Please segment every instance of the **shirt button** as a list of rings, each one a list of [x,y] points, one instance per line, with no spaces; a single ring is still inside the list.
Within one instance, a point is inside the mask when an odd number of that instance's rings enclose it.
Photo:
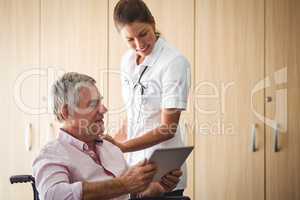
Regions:
[[[88,146],[89,145],[85,144],[84,143],[83,148],[86,152],[88,150]]]

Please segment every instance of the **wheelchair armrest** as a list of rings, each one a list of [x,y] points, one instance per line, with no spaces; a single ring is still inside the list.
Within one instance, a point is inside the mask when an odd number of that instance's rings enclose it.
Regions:
[[[34,181],[34,177],[30,175],[14,175],[16,176],[11,176],[10,178],[10,182],[11,184],[18,183],[34,182],[32,183],[36,182]]]

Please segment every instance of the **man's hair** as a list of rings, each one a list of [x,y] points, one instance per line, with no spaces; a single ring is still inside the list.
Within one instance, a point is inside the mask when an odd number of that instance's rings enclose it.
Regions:
[[[74,72],[68,72],[61,76],[58,80],[53,83],[51,90],[51,97],[50,95],[54,115],[56,116],[57,120],[61,122],[64,120],[61,111],[62,107],[66,105],[69,107],[67,108],[73,108],[78,105],[79,101],[79,92],[82,87],[89,85],[95,85],[96,81],[91,77],[90,76]]]

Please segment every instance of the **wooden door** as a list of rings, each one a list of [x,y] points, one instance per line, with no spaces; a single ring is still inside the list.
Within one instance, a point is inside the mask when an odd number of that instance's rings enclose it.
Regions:
[[[195,102],[195,143],[196,148],[195,161],[195,199],[216,200],[264,200],[264,121],[255,116],[264,116],[264,1],[258,0],[197,0],[196,5],[196,48],[195,57],[196,61],[195,70],[196,76],[194,96]],[[256,152],[252,152],[252,129],[256,124]]]
[[[116,0],[109,0],[109,6],[108,19],[109,23],[108,28],[108,69],[107,74],[108,80],[108,126],[109,128],[108,133],[113,135],[122,127],[123,123],[126,118],[125,105],[123,102],[122,95],[120,66],[122,55],[126,52],[127,48],[126,44],[118,33],[115,27],[113,19],[113,12],[114,8],[118,1]]]
[[[39,137],[38,109],[39,105],[38,101],[39,81],[38,71],[39,65],[39,0],[0,0],[0,25],[1,29],[0,34],[0,95],[1,100],[0,109],[1,110],[0,121],[1,128],[0,151],[1,162],[0,171],[0,199],[32,199],[32,190],[30,184],[19,184],[11,185],[9,181],[9,176],[21,174],[31,174],[31,168],[32,162],[38,151]],[[26,150],[24,138],[25,131],[31,125],[32,147],[30,151]]]
[[[97,81],[97,85],[106,103],[108,98],[106,88],[107,88],[106,79],[101,76],[103,72],[107,67],[107,1],[91,0],[87,1],[77,0],[41,0],[41,68],[43,75],[40,80],[41,88],[40,102],[44,112],[41,114],[41,145],[43,145],[52,138],[56,136],[59,125],[54,119],[48,98],[50,93],[50,88],[54,80],[64,72],[77,72],[86,74],[91,76]]]
[[[297,0],[266,0],[266,84],[266,95],[269,101],[266,102],[266,172],[266,199],[269,200],[296,200],[300,199],[300,158],[299,154],[300,150],[300,105],[299,101],[300,97],[300,57],[299,53],[300,45],[300,30],[299,26],[300,22],[300,2]],[[276,125],[278,125],[278,150],[274,152]]]

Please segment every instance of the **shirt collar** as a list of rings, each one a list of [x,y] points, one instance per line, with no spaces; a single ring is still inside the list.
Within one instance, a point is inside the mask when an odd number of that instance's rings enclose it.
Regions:
[[[155,43],[154,46],[154,47],[151,53],[147,56],[146,56],[145,60],[138,66],[146,66],[150,67],[153,66],[161,54],[162,49],[163,51],[164,38],[163,40],[160,36]]]
[[[64,130],[62,129],[60,129],[58,139],[59,140],[63,142],[65,142],[73,146],[82,151],[84,151],[88,150],[88,145],[84,142],[74,137],[70,134]],[[97,140],[96,143],[96,145],[104,143],[103,142],[103,140]]]

